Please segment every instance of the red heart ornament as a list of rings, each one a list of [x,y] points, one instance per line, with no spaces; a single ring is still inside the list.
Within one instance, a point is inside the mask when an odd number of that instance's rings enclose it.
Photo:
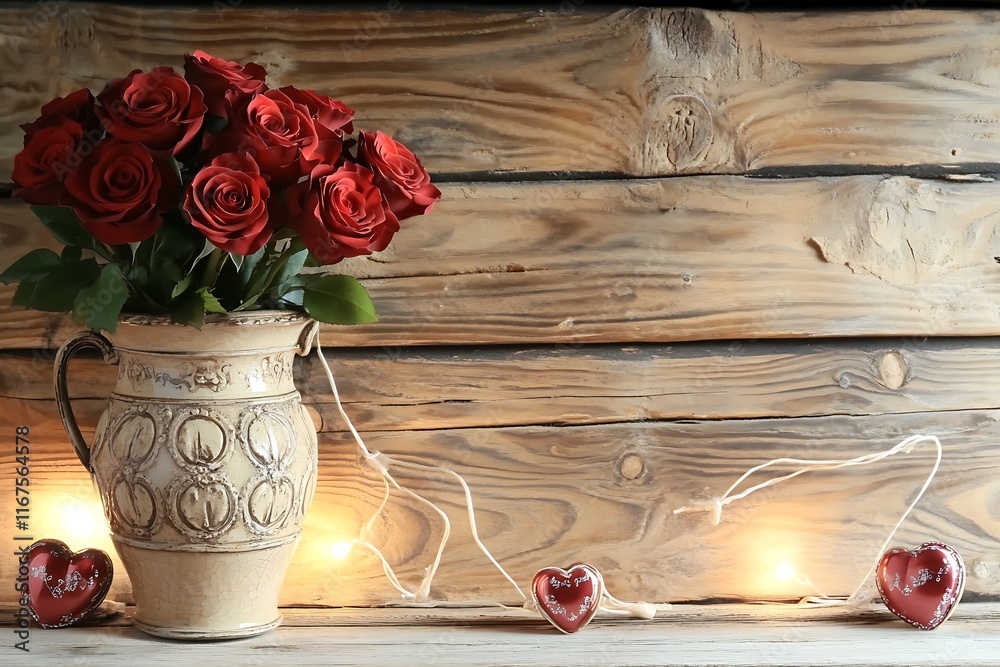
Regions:
[[[887,551],[880,560],[876,575],[876,583],[880,594],[888,609],[905,621],[921,629],[931,630],[943,623],[953,612],[962,596],[965,583],[965,566],[959,553],[950,547],[941,543],[932,542],[923,544],[913,551],[898,547]]]
[[[544,568],[535,574],[532,581],[532,592],[536,606],[542,615],[557,628],[567,634],[577,632],[588,624],[596,614],[603,592],[603,581],[597,569],[584,563],[578,563],[565,570],[553,567]]]
[[[31,545],[27,552],[29,609],[34,619],[44,628],[58,628],[73,624],[98,607],[104,599],[110,587],[113,576],[112,562],[104,551],[90,548],[73,554],[64,542],[56,540],[40,540]]]

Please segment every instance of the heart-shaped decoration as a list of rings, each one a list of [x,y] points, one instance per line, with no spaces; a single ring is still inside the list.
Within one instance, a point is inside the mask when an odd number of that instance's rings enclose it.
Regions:
[[[941,543],[931,542],[912,550],[897,547],[886,552],[880,560],[876,575],[876,583],[880,594],[888,609],[900,618],[921,629],[931,630],[943,623],[953,612],[962,596],[965,583],[965,566],[959,553],[950,547]]]
[[[532,591],[536,607],[543,616],[557,628],[565,633],[575,633],[587,625],[596,614],[603,592],[603,579],[595,567],[579,562],[566,570],[554,567],[544,568],[535,574],[532,581]]]
[[[104,599],[110,587],[113,576],[112,562],[104,551],[90,548],[73,554],[64,542],[56,540],[40,540],[31,545],[27,552],[29,609],[34,619],[44,628],[58,628],[73,624],[98,607]]]

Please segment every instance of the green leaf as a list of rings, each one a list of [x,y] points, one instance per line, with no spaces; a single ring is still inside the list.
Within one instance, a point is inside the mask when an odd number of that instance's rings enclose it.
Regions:
[[[275,262],[280,261],[280,253],[276,253],[266,257],[257,262],[249,276],[246,285],[246,293],[251,296],[258,296],[265,291],[270,273]]]
[[[29,307],[33,293],[37,286],[37,280],[31,279],[26,279],[21,281],[13,296],[11,303],[14,306]]]
[[[304,287],[314,282],[323,278],[325,274],[296,274],[277,286],[274,291],[277,295],[275,299],[277,308],[285,308],[292,307],[303,308]]]
[[[238,271],[240,280],[243,285],[247,285],[251,282],[253,274],[256,270],[261,261],[265,256],[268,250],[268,246],[266,245],[253,254],[245,257],[243,262]]]
[[[102,268],[97,280],[81,289],[73,301],[73,319],[79,324],[84,325],[96,331],[104,330],[110,333],[115,333],[118,317],[129,295],[128,285],[119,264],[107,264]]]
[[[150,271],[144,266],[136,266],[128,270],[126,276],[130,289],[130,300],[125,307],[130,310],[160,314],[169,312],[169,307],[159,302],[148,293]]]
[[[189,272],[193,272],[199,262],[213,252],[217,248],[211,242],[206,239],[201,250],[192,263]]]
[[[304,289],[301,287],[293,287],[280,295],[276,300],[277,307],[281,309],[296,308],[303,308]]]
[[[191,260],[204,245],[204,237],[184,221],[176,211],[172,211],[164,216],[164,222],[154,236],[141,244],[135,253],[134,268],[129,275],[129,280],[136,288],[141,290],[156,304],[165,310],[175,297],[174,292],[177,286],[190,272],[185,269]],[[141,275],[133,278],[138,270]]]
[[[164,217],[164,222],[156,233],[152,255],[155,268],[155,261],[168,259],[180,265],[186,265],[186,259],[204,245],[204,237],[194,228],[185,222],[181,216],[175,210],[171,210]]]
[[[205,311],[211,313],[219,313],[223,314],[227,312],[216,297],[211,294],[208,287],[202,287],[196,291],[203,303]]]
[[[342,275],[325,275],[304,287],[303,307],[310,316],[322,322],[334,324],[356,324],[376,322],[377,318],[371,299],[364,287],[353,277]]]
[[[133,249],[133,271],[140,271],[138,270],[148,271],[151,265],[152,253],[154,243],[154,239],[148,239],[136,245]],[[148,279],[148,276],[143,277]]]
[[[180,267],[175,262],[165,262],[159,266],[154,266],[154,271],[160,276],[160,281],[166,283],[165,286],[170,288],[183,279],[185,275]]]
[[[153,239],[147,239],[141,243],[133,250],[132,263],[125,274],[135,291],[149,295],[157,282],[158,273],[156,269],[151,268],[153,252]]]
[[[75,299],[82,288],[97,279],[101,271],[100,267],[94,259],[87,259],[82,261],[64,264],[50,271],[43,277],[39,279],[27,305],[33,309],[50,312],[68,312],[73,309]]]
[[[62,262],[59,255],[50,249],[36,249],[24,255],[0,274],[0,282],[6,285],[16,282],[21,282],[41,277],[54,268],[60,266]]]
[[[143,285],[148,281],[149,275],[149,269],[145,266],[139,265],[129,269],[127,273],[130,282],[135,285]]]
[[[300,256],[305,249],[304,245],[298,237],[294,237],[283,247],[281,251],[277,251],[277,247],[272,248],[272,253],[263,260],[259,262],[252,272],[246,294],[253,298],[258,298],[272,287],[281,283],[277,278],[279,274],[288,275],[283,271],[293,257],[297,257],[292,274],[297,273],[301,268],[301,262],[305,258]]]
[[[171,311],[171,320],[176,323],[185,324],[201,329],[204,323],[205,313],[227,313],[225,309],[216,297],[212,295],[208,287],[202,287],[197,290],[184,296],[176,303]]]
[[[175,299],[182,294],[189,288],[193,281],[194,277],[194,273],[189,273],[176,283],[171,293],[171,299]]]
[[[180,300],[172,309],[170,314],[172,322],[192,326],[200,330],[204,323],[205,309],[205,305],[200,295],[196,293],[191,293]]]
[[[272,281],[272,285],[280,286],[287,282],[299,274],[303,267],[309,253],[307,249],[302,249],[289,257],[286,263],[277,273]]]
[[[211,290],[212,294],[218,298],[227,311],[231,311],[241,303],[242,297],[242,287],[238,277],[238,273],[235,265],[227,260],[222,268],[214,285]],[[195,285],[201,287],[203,283],[196,280]],[[196,279],[202,274],[196,273],[195,275]]]
[[[64,247],[61,253],[61,260],[64,262],[71,262],[80,261],[82,258],[82,248],[78,246],[64,246]]]
[[[238,306],[234,308],[232,312],[238,312],[243,311],[250,308],[256,304],[262,294],[257,294],[244,301]]]
[[[303,290],[298,290],[287,293],[275,301],[275,308],[282,310],[303,309]]]
[[[35,205],[30,208],[43,224],[61,244],[69,246],[79,246],[87,248],[95,247],[96,239],[81,226],[75,212],[71,208],[59,206],[45,206]]]

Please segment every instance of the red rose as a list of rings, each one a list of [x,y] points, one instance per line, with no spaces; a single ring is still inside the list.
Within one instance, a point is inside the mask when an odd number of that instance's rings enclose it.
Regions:
[[[226,153],[218,157],[197,173],[188,188],[183,207],[193,226],[200,230],[212,244],[227,251],[242,255],[253,254],[267,243],[272,231],[268,216],[267,200],[270,194],[270,190],[255,161],[247,154]]]
[[[430,181],[429,175],[411,151],[388,135],[381,132],[373,133],[365,131],[360,133],[358,151],[359,161],[369,167],[379,176],[377,183],[384,193],[389,207],[399,220],[423,214],[431,210],[434,203],[440,199],[441,193]]]
[[[81,159],[76,151],[83,137],[83,130],[80,124],[61,115],[50,117],[51,126],[37,128],[26,142],[25,148],[15,156],[12,179],[19,187],[13,194],[32,205],[52,205],[57,203],[62,189],[60,184]]]
[[[39,118],[32,123],[22,124],[21,128],[25,131],[24,145],[26,146],[34,133],[43,128],[60,123],[62,118],[79,123],[85,133],[90,137],[100,126],[100,122],[95,112],[95,98],[88,89],[82,88],[64,97],[57,97],[41,107]],[[101,137],[93,136],[91,142],[95,143]]]
[[[174,174],[169,170],[161,171],[149,150],[144,145],[108,138],[97,144],[92,153],[67,177],[60,203],[74,209],[84,229],[101,242],[111,245],[143,241],[153,235],[162,223],[161,212],[176,204],[178,183]]]
[[[307,107],[303,104],[297,104],[280,90],[270,90],[253,98],[245,110],[233,111],[229,125],[225,131],[213,137],[211,151],[216,154],[231,152],[248,152],[260,166],[261,172],[269,177],[270,186],[277,190],[293,184],[320,162],[333,163],[339,158],[342,144],[339,137],[334,140],[321,140]]]
[[[398,220],[386,206],[380,191],[373,182],[374,175],[369,169],[347,161],[339,169],[327,164],[320,164],[313,169],[308,179],[289,190],[289,224],[299,235],[314,257],[323,264],[333,264],[347,257],[365,255],[385,249],[399,228]]]
[[[287,86],[278,89],[294,102],[305,106],[318,128],[324,128],[342,137],[344,133],[350,134],[354,131],[352,121],[355,112],[342,102],[310,90],[298,89],[291,86]]]
[[[189,83],[202,90],[210,114],[225,118],[227,114],[227,102],[232,103],[241,98],[249,98],[268,89],[265,84],[266,70],[255,62],[244,65],[214,57],[199,49],[192,54],[185,55],[185,77]]]
[[[192,86],[170,67],[155,67],[148,74],[136,69],[125,78],[112,80],[98,96],[101,106],[97,111],[108,134],[126,141],[141,143],[155,151],[168,151],[172,154],[177,154],[189,145],[201,129],[206,110],[201,90]]]

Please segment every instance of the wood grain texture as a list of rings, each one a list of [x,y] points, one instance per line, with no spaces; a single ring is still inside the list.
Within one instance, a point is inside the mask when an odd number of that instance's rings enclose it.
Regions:
[[[24,123],[50,98],[143,67],[172,62],[194,48],[266,64],[276,83],[311,87],[344,99],[359,110],[358,125],[391,131],[423,157],[446,195],[432,215],[408,222],[389,251],[337,267],[365,280],[383,319],[377,326],[323,329],[323,341],[358,425],[372,450],[458,470],[474,489],[482,538],[523,586],[538,567],[588,560],[599,567],[616,597],[654,601],[794,598],[815,591],[773,575],[778,563],[790,561],[828,595],[852,593],[934,459],[926,447],[865,469],[811,474],[729,506],[719,527],[704,513],[673,515],[674,508],[718,495],[747,468],[778,456],[845,458],[886,449],[913,432],[938,434],[945,445],[943,471],[894,541],[906,545],[941,539],[962,551],[969,568],[967,600],[1000,597],[1000,376],[994,339],[926,342],[925,337],[1000,335],[1000,184],[871,175],[772,181],[706,174],[996,171],[1000,164],[1000,56],[997,11],[780,14],[651,9],[539,12],[356,11],[248,9],[219,1],[199,8],[117,7],[84,3],[41,3],[0,9],[0,176],[9,172]],[[997,615],[988,604],[919,643],[874,613],[828,612],[817,623],[748,607],[721,613],[663,610],[664,624],[600,623],[558,658],[568,663],[719,664],[811,664],[835,658],[842,664],[995,664]],[[31,425],[31,533],[112,550],[89,478],[71,452],[50,397],[51,353],[76,328],[65,317],[11,309],[9,287],[0,290],[0,439],[20,424]],[[345,664],[370,663],[375,642],[385,663],[469,664],[471,643],[485,648],[473,660],[537,665],[549,639],[520,612],[478,612],[365,612],[352,620],[335,612],[291,612],[293,627],[242,644],[269,664],[299,663],[329,653]],[[396,599],[374,556],[359,549],[331,561],[331,545],[353,539],[381,498],[377,477],[360,464],[313,359],[296,369],[322,440],[317,498],[281,598],[284,605],[374,605]],[[517,594],[475,549],[457,485],[443,474],[416,475],[394,468],[400,480],[443,505],[455,529],[432,594],[441,600],[518,603]],[[426,507],[395,493],[371,538],[412,585],[431,561],[442,526]],[[155,645],[120,622],[115,628],[45,634],[45,662],[117,663]],[[0,203],[0,269],[28,250],[53,244],[23,205]],[[89,439],[111,380],[107,368],[83,359],[74,365],[76,409]],[[772,343],[762,339],[905,335],[906,340]],[[219,650],[185,646],[184,658],[204,662]],[[118,576],[110,599],[130,601],[128,578]],[[14,477],[13,456],[0,457],[0,480]],[[11,558],[0,560],[0,581],[13,579]],[[326,624],[399,626],[328,631]],[[13,495],[0,498],[0,515],[12,516]],[[570,173],[607,180],[547,181]],[[178,655],[164,649],[154,659],[175,665]]]
[[[837,416],[777,419],[648,421],[571,427],[550,426],[374,431],[360,425],[369,448],[426,464],[448,466],[465,476],[475,495],[480,534],[496,556],[523,586],[540,566],[586,560],[599,567],[617,597],[663,601],[725,597],[785,599],[810,593],[807,587],[774,579],[774,568],[787,559],[829,595],[848,594],[858,586],[885,536],[929,471],[934,455],[929,445],[870,467],[807,475],[728,507],[721,526],[712,526],[707,513],[672,515],[672,509],[722,493],[746,469],[775,457],[849,458],[886,449],[913,432],[939,434],[945,446],[943,469],[923,501],[893,541],[906,546],[933,539],[946,541],[961,551],[969,567],[968,594],[1000,595],[1000,448],[1000,412],[968,410],[859,417]],[[381,485],[373,473],[360,469],[354,445],[342,431],[321,433],[319,482],[314,505],[282,595],[283,604],[372,605],[396,599],[374,556],[356,549],[344,561],[330,561],[331,545],[352,540],[379,500]],[[111,550],[99,528],[97,499],[86,474],[72,454],[50,401],[3,399],[1,433],[20,423],[32,425],[32,529],[36,537],[62,535]],[[516,594],[473,545],[458,486],[442,474],[416,475],[399,469],[398,478],[438,502],[453,517],[453,533],[433,595],[439,599],[516,601]],[[372,538],[408,583],[415,584],[431,561],[442,526],[427,508],[395,493]],[[118,600],[130,600],[126,580],[118,578],[112,596]],[[12,577],[13,559],[0,562],[0,576]],[[11,459],[0,464],[0,479],[13,476]],[[0,500],[0,511],[12,515],[11,495]],[[333,418],[333,406],[320,406],[324,419]],[[80,533],[89,517],[94,531]]]
[[[381,318],[378,325],[325,328],[322,342],[329,346],[440,344],[629,342],[798,337],[996,335],[1000,328],[1000,235],[1000,183],[955,183],[882,176],[781,180],[764,180],[722,176],[633,181],[455,184],[444,189],[445,198],[431,215],[408,221],[386,253],[342,262],[336,269],[365,279]],[[67,318],[0,307],[0,346],[25,348],[57,346],[77,328]],[[18,202],[0,206],[0,264],[7,265],[44,237],[29,211]],[[12,287],[0,293],[0,304],[9,303]]]
[[[935,165],[963,170],[997,164],[1000,91],[1000,54],[995,47],[997,11],[894,11],[816,15],[643,8],[627,10],[500,12],[421,11],[397,1],[376,12],[239,8],[237,1],[186,8],[114,7],[83,3],[58,3],[4,8],[0,17],[0,61],[5,93],[0,103],[0,174],[8,174],[21,140],[17,124],[29,122],[47,99],[84,85],[99,89],[108,80],[137,68],[180,63],[181,54],[200,48],[231,59],[253,59],[268,67],[275,84],[314,88],[341,98],[359,111],[360,126],[385,129],[413,147],[435,174],[557,172],[615,173],[644,176],[692,173],[728,173],[800,165]]]
[[[1000,610],[996,604],[965,604],[939,631],[916,636],[881,608],[813,609],[746,605],[674,606],[660,610],[653,621],[597,619],[584,631],[569,638],[560,636],[538,616],[524,610],[478,609],[284,610],[286,624],[274,632],[237,642],[178,643],[153,640],[124,623],[97,627],[76,627],[56,632],[31,632],[32,664],[41,666],[82,665],[109,666],[135,664],[137,656],[144,664],[168,666],[242,662],[293,667],[331,664],[351,666],[394,665],[545,665],[576,667],[583,665],[700,667],[770,665],[810,667],[820,665],[859,667],[966,667],[995,665],[1000,645]],[[4,619],[13,618],[8,609],[3,610]]]
[[[382,431],[542,425],[579,425],[671,419],[724,419],[845,414],[854,415],[1000,408],[1000,343],[993,339],[886,340],[875,341],[825,342],[794,341],[551,348],[398,348],[325,351],[347,408],[360,429]],[[52,351],[0,352],[0,399],[52,401]],[[116,369],[95,358],[76,358],[70,368],[69,387],[78,421],[87,429],[93,429],[116,379]],[[342,429],[325,374],[314,355],[296,362],[296,380],[310,409],[326,431]]]
[[[638,627],[665,624],[694,627],[720,622],[736,625],[751,625],[766,620],[779,624],[787,623],[808,627],[836,622],[854,625],[900,626],[880,601],[847,605],[797,607],[784,600],[772,603],[748,604],[717,602],[707,604],[699,603],[655,604],[655,618],[639,620],[618,616],[601,609],[595,617],[593,627]],[[370,627],[393,628],[412,626],[504,626],[519,628],[531,625],[547,629],[551,627],[533,610],[520,606],[443,605],[435,607],[410,605],[401,602],[377,608],[312,606],[304,607],[282,607],[283,627]],[[1000,602],[966,602],[956,609],[947,627],[954,627],[953,619],[972,631],[989,629],[1000,612]],[[131,626],[135,606],[107,600],[99,608],[76,624],[75,628],[126,627]],[[18,607],[10,603],[0,603],[0,628],[13,626],[10,616]]]

